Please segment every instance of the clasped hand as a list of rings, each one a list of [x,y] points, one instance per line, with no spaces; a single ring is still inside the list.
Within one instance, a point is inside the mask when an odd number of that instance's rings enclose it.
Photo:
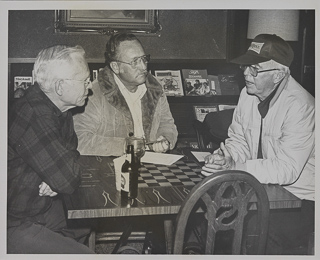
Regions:
[[[219,171],[226,170],[234,169],[235,167],[235,163],[229,152],[222,141],[220,145],[220,147],[211,154],[205,157],[205,164],[202,168],[201,172],[204,176],[208,176],[214,173]]]
[[[155,141],[157,142],[155,142],[149,146],[150,149],[158,153],[164,153],[169,150],[170,146],[170,144],[168,140],[163,136],[159,136],[159,138]]]
[[[44,182],[42,182],[39,186],[39,196],[48,196],[53,197],[57,195],[57,193],[51,190],[50,186]]]

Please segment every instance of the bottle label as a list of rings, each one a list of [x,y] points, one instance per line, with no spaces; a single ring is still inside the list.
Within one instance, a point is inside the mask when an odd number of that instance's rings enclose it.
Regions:
[[[129,172],[121,172],[121,190],[126,191],[124,192],[129,192]]]

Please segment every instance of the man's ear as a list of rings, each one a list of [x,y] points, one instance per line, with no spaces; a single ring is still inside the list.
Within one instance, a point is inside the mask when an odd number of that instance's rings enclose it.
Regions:
[[[110,67],[115,74],[119,74],[119,70],[120,72],[119,68],[118,63],[114,61],[110,62]]]
[[[63,92],[63,80],[57,80],[55,83],[55,91],[57,95],[62,96]]]
[[[274,83],[276,84],[280,82],[285,76],[285,72],[281,70],[280,70],[276,73],[274,73]]]

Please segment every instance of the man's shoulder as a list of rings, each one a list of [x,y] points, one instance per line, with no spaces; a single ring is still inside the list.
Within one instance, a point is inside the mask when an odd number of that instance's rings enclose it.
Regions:
[[[25,97],[23,97],[13,101],[9,108],[8,121],[9,119],[9,127],[10,127],[18,122],[22,121],[29,121],[33,113],[33,111],[31,107],[28,102],[27,102]]]
[[[15,100],[10,110],[11,110],[12,114],[26,118],[30,117],[33,114],[37,113],[42,113],[46,111],[47,106],[45,106],[44,102],[38,99],[30,98],[28,96],[24,96],[18,100]]]
[[[166,96],[161,85],[158,81],[153,75],[149,73],[147,77],[146,82],[147,92],[152,93],[153,98],[157,99],[160,98],[166,98]]]
[[[108,66],[107,66],[102,69],[99,72],[97,79],[94,81],[93,82],[93,90],[97,92],[99,91],[104,94],[111,94],[118,88],[114,78],[114,74],[113,73]]]
[[[289,82],[287,86],[284,90],[283,97],[294,106],[304,106],[307,104],[312,107],[316,106],[315,105],[315,98],[305,89],[293,78],[291,76]]]
[[[26,97],[22,97],[21,99],[14,103],[10,110],[9,117],[9,140],[13,143],[18,140],[27,133],[28,129],[33,125],[41,121],[46,120],[49,113],[52,117],[54,112],[49,111],[48,107],[43,104],[43,102],[30,102]]]
[[[161,85],[155,77],[156,76],[154,76],[150,73],[148,73],[146,80],[146,84],[147,88],[154,89],[158,89],[162,90],[162,86]]]

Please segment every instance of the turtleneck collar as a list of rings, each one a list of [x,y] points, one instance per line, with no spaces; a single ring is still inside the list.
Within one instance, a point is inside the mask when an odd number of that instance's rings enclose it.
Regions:
[[[281,81],[268,97],[262,101],[258,104],[258,109],[261,116],[263,118],[267,115],[269,108],[271,100],[272,100],[276,93],[282,81]]]

